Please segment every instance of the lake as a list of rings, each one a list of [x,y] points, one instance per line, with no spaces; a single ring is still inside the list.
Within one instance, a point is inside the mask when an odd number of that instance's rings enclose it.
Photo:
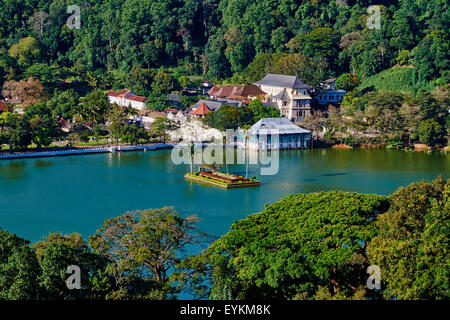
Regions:
[[[86,238],[94,233],[102,225],[104,220],[132,210],[173,206],[183,215],[197,214],[202,220],[199,227],[206,232],[219,236],[227,232],[234,221],[244,218],[249,214],[263,210],[265,204],[272,203],[289,194],[336,190],[389,195],[399,187],[421,179],[434,179],[440,174],[449,179],[449,156],[438,153],[433,154],[382,150],[348,150],[314,149],[280,151],[280,166],[278,174],[270,176],[260,176],[259,166],[253,165],[249,166],[249,177],[256,176],[263,184],[259,187],[225,190],[185,181],[183,176],[189,169],[189,165],[176,165],[171,162],[170,150],[89,155],[49,158],[0,161],[0,227],[34,242],[51,232],[71,233],[78,232]],[[229,172],[245,175],[245,165],[229,166]]]

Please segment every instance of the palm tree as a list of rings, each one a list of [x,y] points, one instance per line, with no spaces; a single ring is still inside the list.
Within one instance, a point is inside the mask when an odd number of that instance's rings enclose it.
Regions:
[[[125,114],[131,117],[134,117],[138,115],[138,111],[134,108],[130,106],[126,106],[128,107],[125,107]]]
[[[89,121],[90,120],[90,116],[88,111],[83,104],[78,104],[74,110],[73,113],[73,119],[77,124],[81,125],[84,123]]]
[[[111,108],[111,106],[105,94],[100,90],[95,90],[87,95],[81,99],[81,104],[84,110],[83,111],[84,116],[87,121],[90,121],[96,124],[100,122],[104,121],[105,116]]]

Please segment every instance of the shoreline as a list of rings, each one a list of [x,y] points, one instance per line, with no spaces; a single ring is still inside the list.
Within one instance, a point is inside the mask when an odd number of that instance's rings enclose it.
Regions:
[[[128,152],[135,151],[149,151],[166,149],[170,149],[174,147],[174,144],[164,143],[159,144],[147,144],[132,146],[117,146],[99,147],[69,148],[71,149],[64,148],[64,150],[40,151],[35,152],[31,151],[27,152],[21,152],[4,154],[0,154],[0,160],[20,159],[31,158],[55,157],[60,156],[68,156],[89,154],[104,153]]]
[[[129,152],[134,151],[149,151],[167,149],[171,149],[178,143],[154,143],[152,144],[131,145],[101,146],[67,147],[63,147],[47,148],[51,150],[33,151],[21,151],[10,153],[0,151],[0,160],[35,158],[52,157],[64,156],[81,155],[103,153]],[[373,149],[396,150],[402,151],[423,153],[442,152],[447,153],[446,147],[439,149],[421,149],[419,148],[407,150],[400,148],[394,148],[390,149],[379,145],[366,145],[353,147],[345,144],[338,144],[336,145],[331,145],[315,147],[309,149],[329,149],[340,150],[363,149]]]

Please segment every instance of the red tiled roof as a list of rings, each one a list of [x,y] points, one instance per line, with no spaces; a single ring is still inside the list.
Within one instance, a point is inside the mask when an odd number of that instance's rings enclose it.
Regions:
[[[122,90],[119,94],[119,97],[125,97],[129,94],[133,92],[132,91],[127,89]]]
[[[119,91],[110,90],[107,94],[108,96],[119,97],[123,97],[129,94],[130,93],[132,93],[132,91],[127,89],[123,89],[122,91],[118,92]]]
[[[6,110],[6,103],[2,101],[0,101],[0,110]]]
[[[110,90],[107,94],[107,96],[118,97],[120,93],[112,90]]]
[[[255,85],[244,85],[242,86],[230,86],[218,87],[214,86],[211,90],[208,91],[208,94],[218,97],[229,98],[242,98],[252,96],[261,96],[267,94]]]
[[[127,101],[128,100],[142,102],[146,102],[144,101],[148,100],[146,97],[135,95],[132,91],[127,89],[124,89],[119,92],[112,90],[110,90],[107,94],[108,96],[113,97],[121,97],[119,98],[125,97]]]
[[[233,95],[237,88],[236,86],[226,86],[224,87],[220,87],[220,89],[213,95],[220,97],[227,97]]]
[[[147,99],[147,98],[142,96],[138,96],[133,94],[133,95],[128,96],[126,99],[129,100],[141,102],[145,102]]]
[[[211,112],[212,112],[203,101],[196,109],[190,112],[190,114],[199,115],[205,115]]]
[[[179,110],[171,108],[167,108],[166,110],[165,108],[165,111],[174,113],[178,113],[179,111]]]
[[[262,91],[258,86],[254,85],[247,85],[241,87],[237,90],[236,90],[235,94],[239,96],[245,97],[252,96],[257,96],[266,95],[266,92]]]
[[[207,93],[210,95],[214,95],[220,88],[216,86],[213,86]]]

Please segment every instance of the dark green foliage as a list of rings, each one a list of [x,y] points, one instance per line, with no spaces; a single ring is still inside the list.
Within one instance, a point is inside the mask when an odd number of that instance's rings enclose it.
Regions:
[[[138,66],[134,66],[129,73],[127,73],[124,80],[123,79],[124,86],[139,95],[147,96],[151,94],[151,88],[153,80],[154,75],[152,71],[148,69],[142,69]]]
[[[440,178],[432,182],[422,181],[398,189],[391,197],[391,206],[388,212],[378,216],[377,221],[379,235],[371,241],[368,247],[368,255],[371,263],[378,265],[381,270],[383,285],[382,289],[385,298],[410,299],[450,299],[449,279],[450,275],[449,261],[450,211],[449,197],[450,193],[449,183]]]
[[[76,106],[73,116],[80,123],[91,122],[96,124],[104,121],[104,119],[111,107],[107,97],[101,90],[95,90],[90,93],[82,99],[80,104]]]
[[[206,123],[210,126],[219,130],[224,131],[227,129],[237,129],[238,127],[243,128],[241,127],[252,125],[253,123],[254,116],[250,108],[245,106],[238,107],[231,105],[224,105],[218,110],[214,112],[208,113],[205,119]]]
[[[149,96],[148,95],[148,100],[146,102],[147,108],[153,110],[158,111],[162,111],[168,108],[172,107],[166,95],[164,94],[156,95],[158,94],[153,94]]]
[[[36,251],[42,273],[39,277],[39,281],[43,292],[43,299],[49,300],[96,299],[101,298],[105,296],[105,291],[111,286],[109,277],[106,274],[106,259],[88,248],[80,236],[76,234],[66,236],[62,236],[58,234],[50,234],[47,238],[33,245]],[[81,283],[81,289],[75,289],[71,290],[67,288],[66,281],[70,275],[67,272],[67,267],[73,265],[80,267]]]
[[[249,216],[245,219],[234,223],[230,231],[210,247],[207,254],[213,270],[213,288],[211,298],[216,299],[291,299],[295,298],[308,299],[314,298],[320,288],[326,288],[331,292],[349,298],[360,294],[364,289],[367,277],[365,273],[368,262],[365,253],[366,244],[377,234],[374,222],[377,215],[388,210],[388,199],[382,196],[337,192],[291,195],[267,207],[264,211]]]
[[[272,107],[264,107],[260,99],[255,99],[250,102],[248,106],[237,107],[232,105],[225,105],[213,113],[208,113],[204,121],[211,127],[224,131],[227,129],[234,129],[241,128],[246,129],[258,121],[263,118],[277,118],[281,117],[279,109]]]
[[[53,95],[51,99],[46,102],[47,106],[51,109],[52,115],[57,118],[63,118],[69,121],[74,116],[73,112],[76,108],[79,102],[79,94],[72,89],[68,90],[62,91],[56,90]]]
[[[136,144],[143,140],[147,141],[148,139],[148,135],[146,130],[142,127],[136,124],[130,124],[132,125],[127,125],[125,126],[121,137],[121,141],[127,143]]]
[[[253,122],[255,123],[260,120],[264,118],[278,118],[282,117],[282,116],[278,108],[272,107],[264,107],[260,99],[255,99],[250,102],[249,107],[251,111],[253,114]]]
[[[348,73],[344,74],[343,74],[336,79],[336,89],[342,89],[348,91],[350,91],[357,87],[360,82],[357,76],[353,74]]]
[[[15,114],[9,114],[6,119],[4,126],[7,128],[8,136],[8,143],[12,149],[22,149],[27,147],[32,141],[32,135],[30,123],[25,117],[20,117]]]
[[[445,133],[444,129],[441,124],[439,124],[436,120],[432,119],[428,119],[420,122],[418,129],[417,127],[417,132],[420,142],[428,145],[433,146],[440,141],[445,137]]]
[[[38,278],[40,274],[39,264],[33,251],[29,246],[29,241],[20,238],[4,230],[0,230],[0,300],[30,300],[38,298],[39,290]]]
[[[244,70],[254,59],[255,55],[278,53],[300,53],[312,58],[322,58],[330,74],[338,75],[347,72],[356,73],[361,78],[373,75],[399,62],[403,64],[411,63],[417,68],[419,82],[442,79],[448,67],[449,38],[446,32],[449,28],[448,5],[445,1],[433,0],[425,3],[418,1],[390,1],[388,6],[381,5],[381,30],[369,30],[366,26],[367,15],[366,8],[369,4],[355,1],[345,3],[332,0],[309,1],[279,0],[270,1],[252,0],[209,0],[205,1],[183,0],[101,0],[82,7],[82,29],[70,31],[65,24],[68,16],[66,12],[67,4],[63,1],[47,3],[35,0],[7,0],[0,10],[0,20],[5,22],[0,28],[0,52],[12,49],[11,54],[16,61],[0,62],[0,79],[10,72],[10,67],[19,73],[25,71],[44,79],[57,78],[56,74],[50,75],[47,71],[54,63],[69,68],[84,79],[88,71],[105,70],[119,70],[131,76],[137,70],[157,69],[163,67],[190,65],[189,69],[197,73],[202,72],[211,79],[222,79]],[[410,52],[398,60],[399,52]],[[104,81],[106,71],[97,80]],[[147,87],[134,90],[141,92]]]
[[[47,106],[47,105],[43,103],[38,105],[34,105],[27,108],[24,118],[29,121],[33,141],[37,146],[39,148],[43,146],[49,146],[53,140],[60,135],[59,127],[55,117],[53,117],[52,112]]]

